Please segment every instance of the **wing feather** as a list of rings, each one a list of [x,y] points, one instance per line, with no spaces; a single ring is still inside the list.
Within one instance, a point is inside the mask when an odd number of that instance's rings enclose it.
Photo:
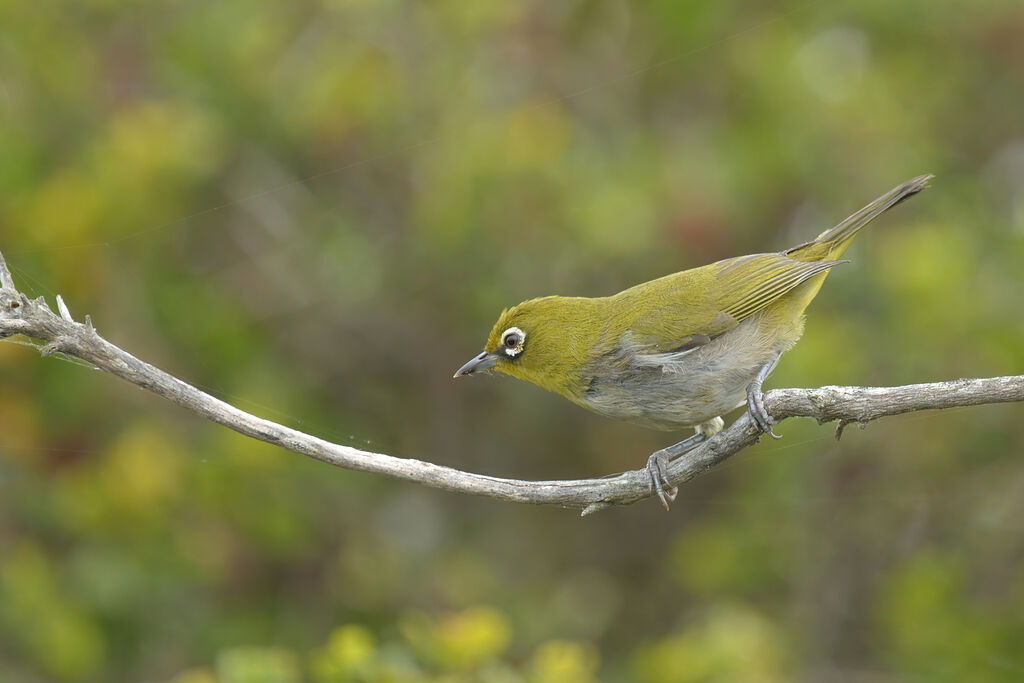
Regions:
[[[741,298],[724,306],[723,311],[740,321],[771,303],[806,280],[837,265],[843,261],[827,261],[805,262],[797,261],[781,255],[771,255],[778,257],[765,268],[744,274],[731,284],[735,291],[745,291],[750,286],[749,292]]]
[[[766,307],[811,278],[845,261],[799,261],[780,252],[737,257],[669,276],[619,294],[633,311],[626,329],[629,333],[628,346],[638,353],[657,354],[692,350],[737,326],[740,322]]]

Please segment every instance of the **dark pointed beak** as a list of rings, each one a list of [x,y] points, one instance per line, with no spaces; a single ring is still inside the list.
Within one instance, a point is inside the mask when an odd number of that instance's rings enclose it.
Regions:
[[[486,370],[494,366],[498,357],[496,354],[483,352],[462,366],[454,373],[453,378],[456,378],[477,372]]]

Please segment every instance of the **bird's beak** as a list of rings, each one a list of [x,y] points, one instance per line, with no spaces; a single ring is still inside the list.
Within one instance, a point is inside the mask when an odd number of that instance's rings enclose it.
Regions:
[[[456,378],[477,372],[486,370],[494,366],[498,357],[497,355],[492,353],[483,352],[462,366],[454,373],[453,378]]]

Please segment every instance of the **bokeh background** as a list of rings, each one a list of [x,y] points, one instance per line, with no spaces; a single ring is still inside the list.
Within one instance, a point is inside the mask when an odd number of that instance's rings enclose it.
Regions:
[[[544,293],[602,295],[669,272],[737,254],[781,249],[811,237],[906,178],[933,171],[933,186],[864,232],[811,308],[805,338],[781,363],[768,385],[889,384],[1024,372],[1024,7],[1019,0],[660,2],[593,0],[505,2],[372,0],[115,2],[78,1],[0,4],[0,245],[23,291],[52,300],[57,292],[113,342],[245,409],[338,442],[495,475],[536,478],[596,476],[637,467],[672,437],[597,418],[539,389],[501,377],[452,381],[451,372],[479,350],[500,308]],[[0,678],[4,681],[167,681],[195,683],[718,681],[1018,681],[1024,668],[1024,406],[989,406],[885,419],[834,441],[831,427],[790,419],[779,442],[762,442],[685,487],[670,515],[651,501],[581,519],[575,513],[456,495],[333,468],[235,435],[116,379],[10,341],[0,344]]]

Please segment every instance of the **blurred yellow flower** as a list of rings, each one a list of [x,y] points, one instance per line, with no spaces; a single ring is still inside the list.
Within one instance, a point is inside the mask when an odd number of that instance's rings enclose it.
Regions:
[[[591,644],[561,640],[552,640],[541,644],[534,653],[531,662],[530,683],[590,683],[597,680],[596,675],[600,660],[597,650]]]
[[[402,631],[407,642],[422,656],[435,663],[444,670],[463,670],[472,668],[500,656],[511,642],[512,628],[507,618],[493,607],[477,606],[435,619],[423,614],[408,615],[402,622]]]
[[[365,680],[373,663],[376,651],[376,642],[372,633],[364,626],[351,624],[339,627],[332,631],[326,646],[312,655],[310,665],[313,676],[316,681],[346,681]]]

